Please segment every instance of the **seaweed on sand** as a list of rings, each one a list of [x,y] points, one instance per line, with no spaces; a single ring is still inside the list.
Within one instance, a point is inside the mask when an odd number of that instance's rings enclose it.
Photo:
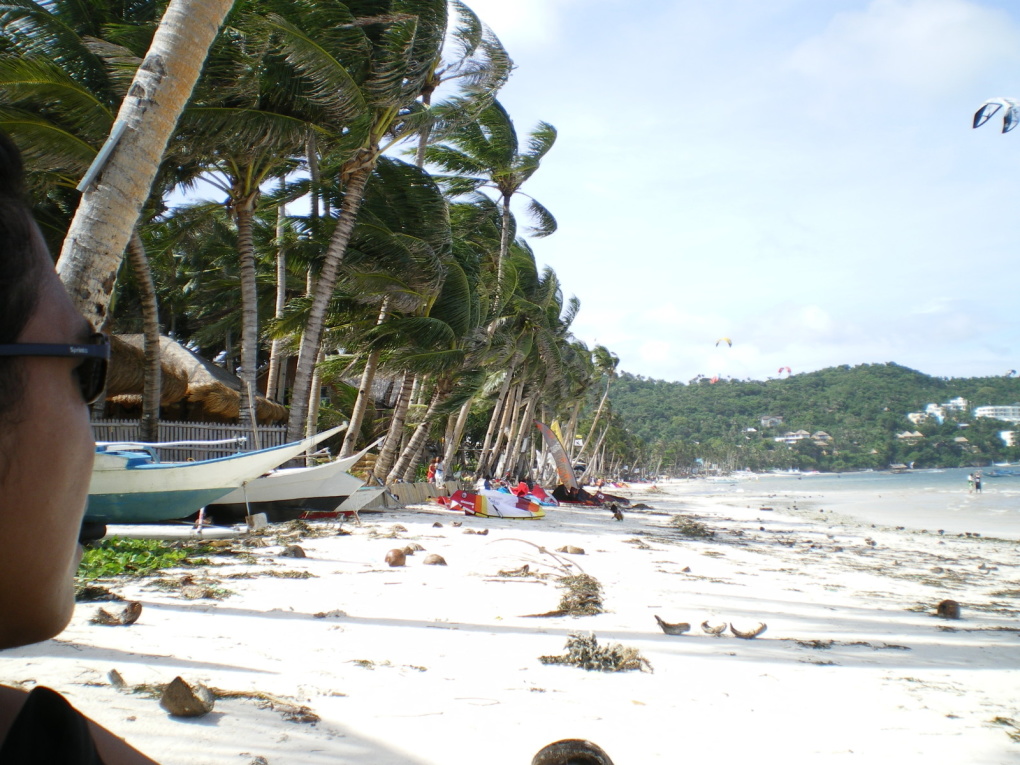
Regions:
[[[679,531],[682,536],[690,538],[710,538],[714,537],[714,532],[705,524],[682,515],[674,515],[670,521],[670,525]]]
[[[633,670],[653,672],[651,664],[640,653],[637,649],[616,643],[612,643],[606,646],[600,646],[594,633],[571,633],[565,646],[566,654],[541,656],[538,659],[544,664],[559,664],[577,666],[589,671],[615,672]]]
[[[558,585],[565,589],[557,609],[544,613],[527,615],[533,617],[580,616],[586,616],[604,613],[602,597],[602,585],[592,576],[583,573],[577,575],[560,577],[557,581]]]

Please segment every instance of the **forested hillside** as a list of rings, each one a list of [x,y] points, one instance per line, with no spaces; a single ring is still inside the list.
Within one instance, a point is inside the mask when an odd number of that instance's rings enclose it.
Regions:
[[[769,381],[700,380],[687,384],[648,379],[624,373],[613,384],[609,400],[630,431],[665,454],[664,467],[674,465],[679,469],[699,458],[729,467],[794,467],[838,470],[887,467],[890,463],[914,463],[918,467],[976,465],[1020,457],[1017,448],[1007,449],[997,433],[1012,427],[1003,421],[972,418],[971,413],[976,406],[1010,404],[1020,401],[1020,380],[1013,377],[938,379],[893,363],[836,367]],[[942,425],[933,419],[916,426],[906,418],[907,413],[923,410],[928,403],[943,403],[957,397],[968,399],[968,411],[951,414]],[[825,444],[809,438],[789,447],[773,438],[797,430],[827,433],[833,440]],[[762,417],[782,417],[782,423],[763,427]],[[924,438],[897,439],[903,431],[920,432]]]

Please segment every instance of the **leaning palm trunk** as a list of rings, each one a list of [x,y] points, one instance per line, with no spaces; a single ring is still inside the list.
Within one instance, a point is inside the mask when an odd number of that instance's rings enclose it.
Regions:
[[[453,461],[462,441],[464,432],[471,409],[473,400],[469,399],[461,408],[453,425],[452,434],[447,438],[446,447],[443,457],[443,463],[447,468],[448,474],[452,474]]]
[[[524,450],[524,441],[527,436],[530,424],[533,418],[538,399],[537,394],[533,394],[528,400],[523,416],[520,419],[519,424],[512,447],[509,453],[508,465],[512,473],[516,476],[521,474],[521,465],[522,459],[521,455]]]
[[[490,465],[500,465],[498,472],[502,472],[502,465],[504,461],[503,448],[512,426],[513,418],[516,416],[521,392],[523,387],[523,383],[519,383],[512,387],[506,403],[497,433],[490,460]]]
[[[572,409],[570,419],[564,434],[564,446],[572,462],[576,459],[575,448],[576,435],[578,423],[579,415],[584,403],[583,397],[576,402]]]
[[[294,380],[290,416],[288,423],[288,440],[296,440],[300,437],[309,404],[314,363],[320,349],[326,313],[336,282],[341,264],[346,252],[369,178],[375,165],[375,152],[365,149],[358,159],[358,163],[349,178],[344,190],[344,197],[336,227],[326,252],[324,264],[314,285],[312,302],[302,338]]]
[[[321,400],[321,364],[324,359],[324,352],[320,351],[311,381],[311,399],[305,424],[305,437],[311,437],[318,431],[318,416]],[[306,465],[311,466],[315,464],[309,451],[305,456]]]
[[[502,208],[500,246],[497,265],[497,274],[495,294],[493,309],[493,323],[489,329],[493,328],[502,311],[502,292],[504,281],[504,265],[509,256],[510,242],[510,225],[511,219],[510,196],[504,195],[502,201]]]
[[[240,268],[241,302],[241,313],[242,321],[240,371],[241,390],[238,422],[241,428],[256,428],[256,422],[253,415],[257,365],[257,347],[258,337],[256,269],[253,229],[254,198],[250,196],[235,203],[234,210],[238,236],[238,249]]]
[[[591,444],[591,440],[594,435],[608,397],[611,382],[611,378],[609,378],[603,395],[594,417],[593,421],[586,438],[574,459],[579,460]]]
[[[484,437],[478,463],[478,472],[483,475],[487,473],[491,457],[490,448],[497,428],[500,421],[512,381],[514,369],[513,364],[508,371],[496,398],[488,427]]]
[[[386,479],[387,483],[391,483],[403,476],[412,464],[413,459],[419,455],[423,448],[437,409],[449,395],[446,386],[440,385],[436,389],[432,396],[429,406],[422,420],[417,426],[404,450]]]
[[[128,246],[128,257],[139,293],[143,320],[143,344],[145,369],[142,402],[142,414],[139,426],[140,440],[151,443],[158,441],[158,428],[161,398],[161,374],[160,335],[157,298],[148,259],[141,239],[136,230],[132,233]]]
[[[405,420],[414,386],[414,376],[408,372],[404,377],[393,412],[385,441],[375,465],[374,476],[380,480],[386,479],[400,451]]]
[[[339,456],[343,457],[350,456],[355,450],[364,418],[371,396],[371,389],[379,361],[380,351],[371,351],[366,360],[365,367],[362,373],[358,394],[349,420],[349,424]]]
[[[379,350],[373,350],[368,355],[359,386],[358,394],[350,418],[348,426],[340,453],[340,457],[346,457],[354,453],[368,403],[371,399],[371,390],[380,357]],[[383,299],[376,326],[383,324],[388,317],[390,301],[388,296]]]
[[[275,318],[279,320],[283,313],[286,303],[286,284],[287,278],[286,259],[286,251],[284,243],[285,228],[284,224],[286,212],[285,205],[281,203],[277,209],[277,220],[276,237],[277,241]],[[282,392],[282,387],[279,383],[283,366],[283,341],[279,339],[273,339],[271,343],[269,367],[267,378],[266,398],[272,400],[277,399],[278,391]]]
[[[583,485],[593,473],[594,460],[589,460],[589,463],[582,476],[580,482]],[[597,454],[609,430],[609,425],[607,425],[601,434],[595,446],[593,453]]]
[[[119,111],[110,137],[83,180],[83,195],[65,239],[58,264],[59,275],[81,314],[97,328],[105,323],[120,263],[157,171],[168,140],[200,74],[207,52],[234,0],[171,0]]]

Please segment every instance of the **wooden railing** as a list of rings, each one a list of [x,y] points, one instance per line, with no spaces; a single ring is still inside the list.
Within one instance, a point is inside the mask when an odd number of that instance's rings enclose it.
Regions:
[[[246,442],[239,446],[234,444],[164,447],[157,449],[160,459],[166,461],[202,460],[232,455],[240,451],[256,449],[256,441],[250,428],[242,428],[235,424],[180,422],[160,422],[158,426],[158,442],[198,441],[218,441],[240,437],[246,438]],[[139,421],[127,419],[121,420],[97,419],[92,421],[94,436],[97,441],[120,441],[139,442]],[[258,426],[258,449],[286,444],[286,425],[274,426]]]

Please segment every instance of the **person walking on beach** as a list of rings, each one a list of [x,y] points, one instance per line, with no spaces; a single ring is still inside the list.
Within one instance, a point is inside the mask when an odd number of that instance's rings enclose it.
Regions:
[[[78,543],[95,452],[88,407],[104,393],[110,340],[92,329],[74,307],[58,277],[24,195],[23,167],[17,147],[0,133],[0,536],[5,542],[0,561],[0,650],[42,642],[59,634],[69,622],[74,608],[74,575],[83,552]],[[72,707],[62,695],[38,685],[31,692],[0,685],[0,763],[156,764]]]
[[[973,472],[968,475],[968,493],[973,493],[975,490],[975,475]]]
[[[439,462],[439,458],[435,456],[430,462],[426,475],[426,481],[431,484],[434,483],[435,475],[436,471],[436,467]]]
[[[980,471],[974,474],[974,490],[977,494],[982,492],[982,476]]]

